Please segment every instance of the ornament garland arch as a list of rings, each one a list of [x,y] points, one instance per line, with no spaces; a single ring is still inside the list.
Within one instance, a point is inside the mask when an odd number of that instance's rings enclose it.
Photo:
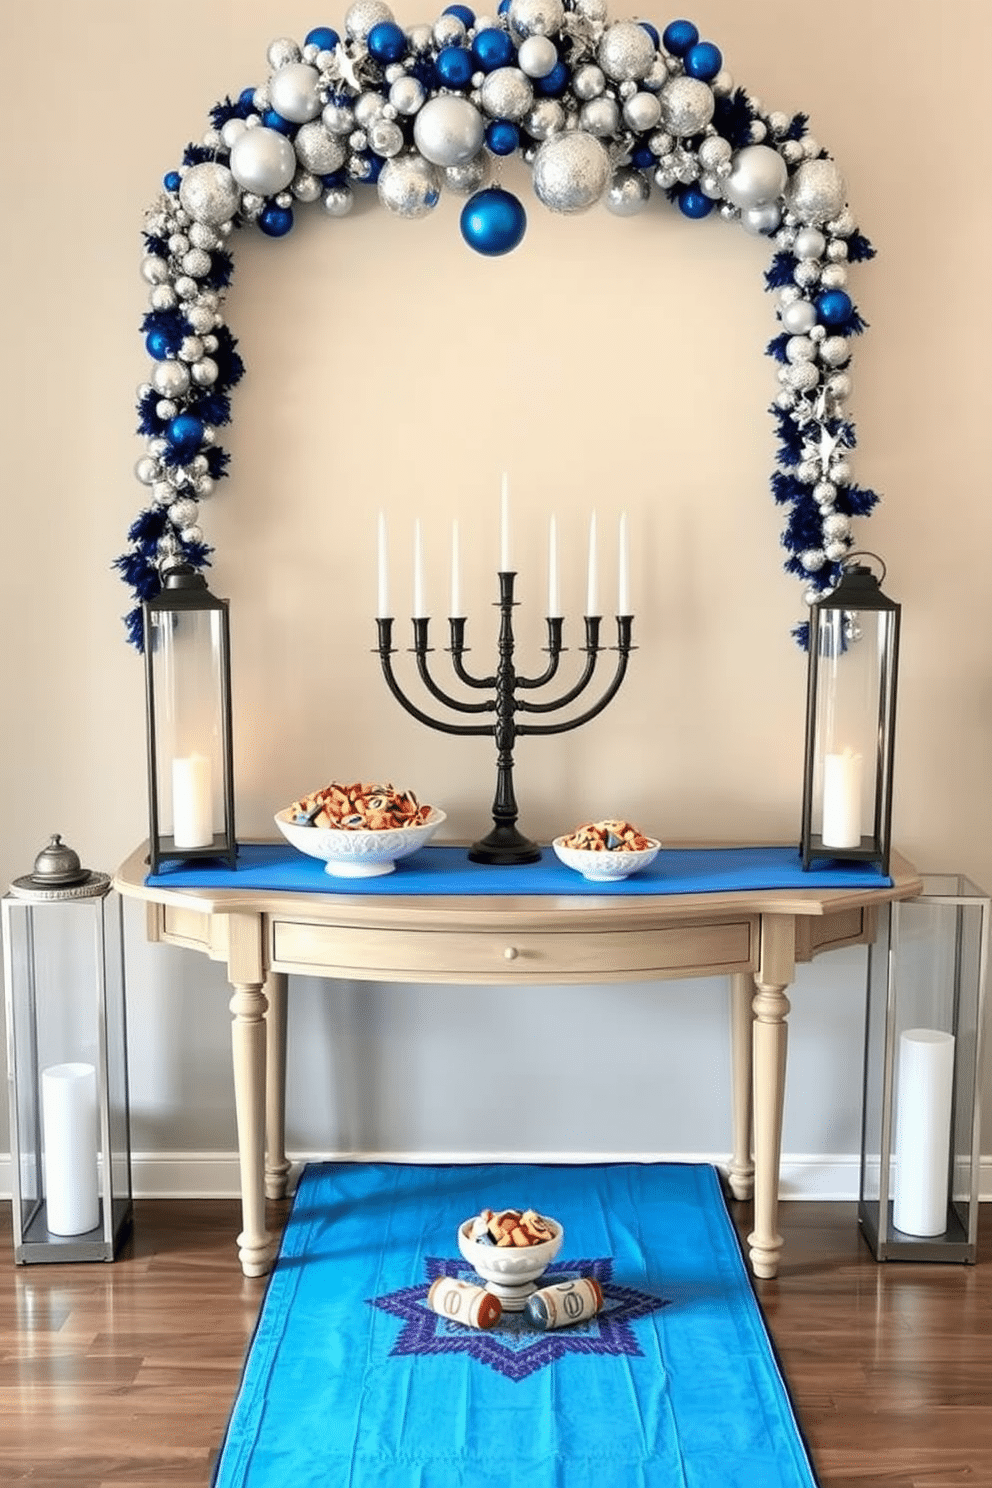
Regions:
[[[768,111],[730,78],[719,50],[689,20],[672,20],[661,33],[647,20],[609,20],[604,0],[502,0],[494,17],[451,3],[433,23],[402,28],[384,0],[354,0],[339,32],[319,25],[300,42],[280,37],[267,48],[268,79],[214,105],[203,140],[188,145],[146,216],[142,270],[150,301],[141,326],[152,367],[138,391],[138,431],[148,443],[134,470],[148,498],[128,531],[128,549],[113,562],[136,602],[124,620],[129,641],[143,649],[141,602],[160,592],[162,567],[173,560],[208,567],[213,552],[200,525],[200,507],[227,473],[229,457],[217,434],[231,419],[231,392],[246,370],[222,311],[234,268],[230,241],[236,230],[254,227],[274,239],[289,234],[298,208],[320,205],[331,219],[346,217],[358,191],[375,190],[385,209],[410,220],[430,213],[444,189],[466,196],[459,227],[467,247],[492,258],[513,250],[526,234],[526,212],[519,199],[488,180],[493,160],[519,153],[531,167],[534,193],[547,210],[576,215],[600,203],[619,216],[634,215],[658,194],[690,220],[714,216],[768,238],[773,249],[764,288],[777,294],[778,331],[765,349],[776,364],[777,387],[771,407],[779,443],[770,489],[786,513],[781,536],[785,571],[801,579],[807,605],[835,585],[853,543],[852,520],[868,516],[880,498],[854,481],[849,456],[857,440],[849,413],[851,343],[866,327],[847,289],[849,265],[875,256],[855,222],[838,166],[808,131],[807,115]],[[809,627],[802,621],[792,633],[805,646]]]

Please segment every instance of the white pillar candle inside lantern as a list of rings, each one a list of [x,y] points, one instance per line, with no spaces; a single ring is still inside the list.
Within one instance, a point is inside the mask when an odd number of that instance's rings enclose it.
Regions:
[[[894,1205],[893,1222],[896,1229],[907,1234],[927,1237],[944,1233],[947,1225],[950,1137],[954,1065],[954,1037],[946,1032],[921,1028],[904,1031],[900,1037],[896,1116]]]
[[[42,1116],[43,1120],[45,1193],[47,1198],[47,1228],[53,1234],[63,1236],[81,1235],[95,1229],[99,1225],[97,1103],[96,1072],[94,1066],[84,1063],[66,1063],[47,1068],[42,1073]]]
[[[849,748],[840,752],[826,753],[824,760],[822,818],[822,842],[825,847],[847,849],[859,847],[861,842],[863,756]]]
[[[194,753],[187,757],[174,759],[172,768],[173,776],[172,786],[174,829],[174,844],[177,849],[189,849],[209,846],[213,840],[213,802],[211,761],[207,756]]]

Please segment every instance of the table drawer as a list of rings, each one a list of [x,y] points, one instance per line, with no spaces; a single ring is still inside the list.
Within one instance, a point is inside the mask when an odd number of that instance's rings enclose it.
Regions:
[[[271,923],[271,953],[273,970],[360,979],[448,981],[595,981],[609,977],[633,980],[756,969],[757,917],[744,917],[703,925],[691,923],[648,930],[571,932],[480,932],[382,931],[274,919]]]

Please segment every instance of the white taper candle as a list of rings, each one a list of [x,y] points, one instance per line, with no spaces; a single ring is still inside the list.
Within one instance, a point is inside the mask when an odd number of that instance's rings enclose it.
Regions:
[[[509,489],[508,474],[503,471],[501,483],[500,572],[511,572],[509,517]]]
[[[378,516],[377,547],[378,567],[377,618],[385,618],[389,616],[388,570],[388,552],[386,518],[381,510]]]
[[[451,576],[450,617],[454,618],[463,617],[461,597],[460,548],[459,525],[457,519],[452,522],[451,549]]]
[[[599,616],[598,571],[597,542],[597,517],[594,510],[590,518],[589,537],[586,616]]]
[[[414,524],[414,563],[413,586],[413,618],[421,618],[426,616],[424,567],[423,555],[421,521],[417,518]]]
[[[628,516],[625,511],[619,518],[618,545],[618,615],[627,616],[631,614],[630,602]]]
[[[548,617],[562,617],[560,597],[558,561],[558,544],[557,521],[556,516],[552,513],[549,522],[548,579]]]

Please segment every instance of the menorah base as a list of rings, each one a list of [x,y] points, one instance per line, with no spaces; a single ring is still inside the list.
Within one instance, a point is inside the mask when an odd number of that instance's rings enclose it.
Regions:
[[[519,833],[513,825],[497,824],[487,836],[473,844],[468,853],[469,860],[492,865],[506,865],[534,863],[540,860],[541,852],[540,846]]]

